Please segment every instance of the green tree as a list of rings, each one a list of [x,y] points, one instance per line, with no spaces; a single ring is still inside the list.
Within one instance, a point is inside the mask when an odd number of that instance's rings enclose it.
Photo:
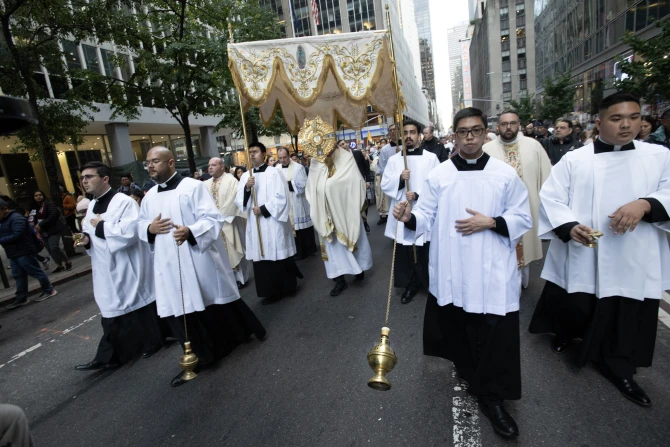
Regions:
[[[544,92],[540,115],[544,119],[549,119],[553,121],[574,110],[574,104],[575,90],[569,72],[554,78],[546,78],[543,84]]]
[[[267,127],[262,120],[258,108],[253,107],[245,112],[245,120],[247,128],[247,133],[248,143],[258,140],[261,136],[273,137],[291,133],[285,121],[280,109],[277,109],[275,114]],[[230,101],[224,101],[223,110],[224,119],[218,125],[219,128],[225,127],[233,130],[233,134],[235,138],[243,138],[243,133],[241,116],[238,99],[235,92]]]
[[[614,87],[619,91],[624,91],[632,93],[652,104],[664,100],[670,99],[670,57],[670,21],[656,22],[657,27],[661,28],[660,34],[652,39],[644,40],[632,33],[627,33],[622,40],[630,46],[635,56],[635,60],[630,61],[619,58],[621,71],[629,76],[625,79],[614,82]]]
[[[108,93],[111,97],[114,116],[120,115],[130,119],[138,116],[143,105],[166,109],[183,129],[190,171],[195,171],[195,161],[190,126],[192,118],[205,115],[214,116],[224,114],[227,110],[228,99],[234,86],[228,66],[227,44],[228,40],[228,22],[233,23],[237,40],[243,41],[275,38],[279,36],[279,24],[270,10],[260,6],[257,0],[125,0],[128,12],[122,20],[116,23],[115,44],[133,55],[134,72],[126,80],[108,79]],[[127,63],[122,56],[114,61],[121,67]]]
[[[519,119],[523,125],[526,125],[534,119],[535,107],[536,107],[535,100],[535,95],[526,93],[517,100],[512,100],[508,102],[512,107],[519,115]]]
[[[36,74],[40,74],[43,66],[48,68],[53,84],[71,82],[67,79],[77,80],[75,73],[67,71],[58,41],[65,39],[88,40],[95,42],[106,39],[110,30],[107,22],[100,19],[114,14],[117,2],[100,0],[5,0],[0,3],[0,86],[5,94],[23,97],[27,99],[39,121],[36,126],[30,126],[17,132],[18,143],[12,150],[34,150],[33,157],[41,160],[44,165],[49,183],[50,196],[57,204],[61,203],[55,145],[66,143],[79,144],[81,139],[79,135],[91,119],[91,112],[95,110],[89,98],[80,97],[72,91],[58,98],[66,101],[51,98],[49,93],[37,80]],[[92,92],[96,89],[81,82],[83,92],[86,87]]]

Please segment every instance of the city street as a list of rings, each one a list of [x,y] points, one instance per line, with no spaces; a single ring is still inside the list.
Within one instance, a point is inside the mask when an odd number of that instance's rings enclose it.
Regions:
[[[541,265],[533,265],[531,284],[521,298],[522,400],[506,404],[519,425],[521,435],[517,441],[506,441],[497,436],[453,371],[450,362],[422,355],[422,326],[426,294],[420,294],[410,305],[400,305],[400,291],[395,291],[390,316],[391,342],[400,360],[389,378],[394,388],[387,392],[373,391],[365,383],[372,376],[365,355],[378,338],[383,323],[393,244],[376,224],[377,212],[370,212],[371,240],[375,265],[360,284],[348,276],[349,289],[335,299],[328,294],[334,283],[326,278],[323,263],[317,255],[298,263],[306,278],[300,282],[297,295],[270,306],[261,306],[252,282],[241,294],[268,330],[268,338],[262,343],[253,338],[188,384],[173,390],[169,382],[179,371],[180,348],[176,344],[152,356],[109,372],[80,373],[73,366],[92,360],[101,332],[99,311],[93,299],[90,274],[60,286],[58,297],[10,311],[0,309],[0,401],[21,406],[28,416],[36,446],[220,446],[481,446],[504,445],[537,446],[658,446],[670,443],[670,329],[659,321],[654,367],[640,370],[637,379],[654,403],[650,409],[630,403],[591,366],[580,370],[571,365],[571,351],[559,356],[549,349],[549,336],[529,335],[527,327],[544,282],[539,277]]]

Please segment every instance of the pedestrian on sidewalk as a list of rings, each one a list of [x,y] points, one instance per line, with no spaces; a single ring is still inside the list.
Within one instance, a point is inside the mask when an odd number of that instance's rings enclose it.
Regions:
[[[36,232],[41,235],[45,242],[46,247],[49,253],[58,266],[52,273],[56,273],[66,270],[68,271],[72,269],[72,265],[63,248],[61,239],[67,228],[61,211],[54,203],[48,200],[42,191],[37,190],[34,194],[29,215],[29,221],[34,227]]]
[[[13,276],[16,282],[16,290],[15,299],[5,308],[12,309],[27,304],[28,286],[28,275],[37,279],[40,283],[43,293],[34,301],[42,301],[56,295],[57,291],[53,288],[46,273],[40,267],[36,257],[37,253],[36,239],[28,225],[27,219],[21,214],[13,210],[10,210],[6,201],[0,199],[0,243],[3,247],[9,260]]]

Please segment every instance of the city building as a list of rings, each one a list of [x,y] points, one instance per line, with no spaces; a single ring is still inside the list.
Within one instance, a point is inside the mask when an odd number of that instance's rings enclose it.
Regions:
[[[509,101],[536,91],[535,66],[535,43],[534,6],[537,2],[530,0],[488,0],[485,4],[472,23],[473,27],[470,45],[470,53],[472,80],[473,106],[482,109],[495,121],[496,115],[509,106]]]
[[[469,26],[468,22],[463,22],[454,27],[447,30],[449,62],[450,72],[452,105],[454,113],[462,108],[464,98],[463,72],[462,53],[462,46],[467,36]]]
[[[546,78],[552,78],[567,73],[571,73],[576,92],[575,109],[575,118],[585,121],[593,118],[602,97],[608,93],[608,86],[616,79],[621,77],[621,72],[618,68],[617,57],[633,57],[628,46],[620,40],[626,32],[632,32],[644,39],[652,38],[659,33],[659,29],[653,25],[659,19],[667,20],[670,16],[670,4],[669,0],[653,1],[613,0],[535,0],[535,12],[537,93],[540,97],[543,92],[542,85]]]

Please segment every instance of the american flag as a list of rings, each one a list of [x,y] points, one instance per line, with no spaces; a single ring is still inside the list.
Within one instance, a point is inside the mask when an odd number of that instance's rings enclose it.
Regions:
[[[316,26],[320,24],[319,19],[319,14],[317,2],[316,0],[312,0],[312,14],[314,18]]]

